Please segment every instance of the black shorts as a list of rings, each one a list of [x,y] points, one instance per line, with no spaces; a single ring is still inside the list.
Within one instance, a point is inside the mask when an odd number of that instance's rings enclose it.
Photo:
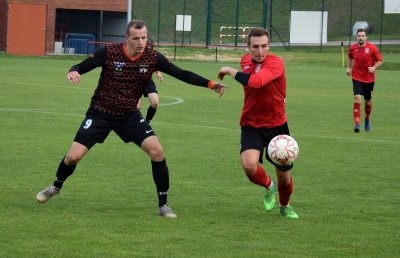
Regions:
[[[86,116],[76,134],[74,141],[82,144],[89,149],[96,143],[103,143],[110,131],[114,131],[125,143],[132,142],[140,147],[142,143],[146,138],[155,134],[152,128],[142,116],[140,112],[138,111],[120,116],[111,115],[93,109],[89,109],[86,114]]]
[[[266,127],[259,128],[255,128],[249,125],[241,127],[241,134],[240,153],[250,149],[254,149],[260,151],[259,163],[262,163],[263,153],[265,148],[268,148],[268,144],[275,136],[283,134],[290,135],[288,126],[286,122],[282,125],[277,127],[271,128],[264,128]],[[279,166],[272,162],[268,155],[267,150],[266,153],[265,158],[272,164],[278,168],[283,171],[287,171],[293,168],[293,164],[285,166]]]
[[[157,93],[158,95],[158,90],[157,92],[156,86],[153,80],[151,80],[146,88],[144,93],[143,94],[144,97],[148,97],[148,94],[153,93]]]
[[[354,95],[363,95],[365,100],[371,100],[372,98],[373,91],[374,87],[374,82],[368,83],[358,81],[353,79],[353,89]]]

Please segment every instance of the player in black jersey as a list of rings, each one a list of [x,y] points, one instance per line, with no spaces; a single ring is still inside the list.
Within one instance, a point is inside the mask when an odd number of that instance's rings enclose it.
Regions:
[[[152,78],[152,74],[157,71],[163,72],[189,84],[200,86],[211,89],[222,95],[226,86],[222,84],[204,78],[192,72],[183,70],[169,62],[167,58],[158,52],[146,46],[148,32],[145,23],[139,20],[134,20],[127,24],[126,35],[126,43],[112,44],[105,46],[80,63],[72,67],[68,73],[67,79],[76,85],[80,83],[81,75],[98,67],[102,67],[97,87],[91,99],[90,106],[68,153],[59,164],[56,174],[56,179],[51,186],[38,193],[36,197],[38,202],[43,203],[60,192],[64,182],[74,171],[77,164],[85,155],[94,144],[104,142],[110,131],[114,131],[124,142],[132,142],[143,149],[149,156],[151,160],[153,178],[156,186],[158,198],[159,214],[165,217],[177,217],[168,205],[167,198],[169,187],[169,174],[163,150],[153,130],[137,109],[138,102]]]

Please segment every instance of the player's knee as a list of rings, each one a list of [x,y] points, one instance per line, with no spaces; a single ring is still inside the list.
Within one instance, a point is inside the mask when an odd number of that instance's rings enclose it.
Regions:
[[[163,159],[164,155],[163,153],[163,149],[161,145],[159,144],[150,149],[150,151],[148,153],[151,159],[154,160],[158,160]]]
[[[277,176],[277,178],[278,182],[282,185],[288,185],[290,183],[291,179],[290,172],[288,171],[284,171],[286,172],[280,173],[278,171]]]
[[[159,104],[159,101],[154,101],[150,104],[151,106],[152,107],[155,109],[157,109]]]
[[[257,164],[253,164],[249,162],[243,161],[242,163],[242,167],[247,176],[253,176],[257,169]]]
[[[355,95],[354,98],[354,103],[361,103],[361,96],[359,95]]]
[[[74,153],[68,153],[68,154],[65,159],[64,161],[67,166],[76,165],[82,158],[83,157]]]

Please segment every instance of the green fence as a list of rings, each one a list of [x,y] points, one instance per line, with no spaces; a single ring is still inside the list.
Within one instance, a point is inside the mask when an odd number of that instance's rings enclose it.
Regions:
[[[369,40],[380,46],[385,43],[399,44],[400,38],[400,14],[387,14],[383,13],[384,0],[273,0],[135,0],[133,6],[133,18],[144,20],[149,28],[149,36],[152,41],[158,44],[173,44],[186,45],[195,44],[208,46],[213,45],[222,45],[239,46],[244,45],[243,40],[246,36],[249,27],[261,26],[268,29],[271,34],[271,42],[284,45],[288,49],[299,46],[290,43],[290,21],[292,11],[314,11],[327,12],[327,40],[332,43],[343,41],[347,44],[354,43],[355,38],[352,34],[354,24],[358,21],[368,21]],[[191,26],[190,31],[176,31],[176,15],[191,16]],[[321,49],[328,44],[319,42]],[[305,34],[308,28],[303,28]]]

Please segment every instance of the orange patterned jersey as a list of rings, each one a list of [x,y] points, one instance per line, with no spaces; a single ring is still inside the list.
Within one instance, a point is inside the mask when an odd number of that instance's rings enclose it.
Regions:
[[[76,71],[80,74],[86,73],[98,67],[102,67],[98,85],[91,100],[90,107],[108,114],[115,115],[123,115],[128,113],[137,111],[137,104],[149,83],[152,79],[152,74],[157,71],[163,72],[187,83],[199,86],[207,87],[209,80],[189,71],[183,70],[169,62],[167,58],[149,46],[147,46],[142,54],[135,58],[131,58],[126,51],[126,46],[123,42],[116,44],[111,44],[98,50],[88,58],[71,68],[70,71]]]
[[[132,59],[126,54],[124,44],[110,44],[91,55],[92,56],[81,63],[71,68],[71,71],[76,71],[81,74],[83,74],[97,67],[101,66],[102,70],[98,81],[98,85],[91,100],[90,107],[109,114],[118,115],[122,115],[131,112],[137,111],[137,104],[149,82],[151,81],[152,75],[156,70],[155,66],[157,61],[157,52],[149,48],[145,48],[144,52],[137,59]]]

